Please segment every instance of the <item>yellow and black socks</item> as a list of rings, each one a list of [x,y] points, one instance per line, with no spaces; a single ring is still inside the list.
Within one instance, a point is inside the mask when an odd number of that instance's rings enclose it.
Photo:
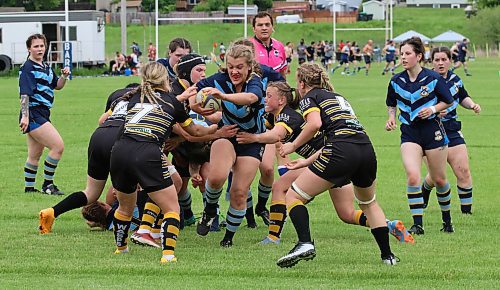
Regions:
[[[272,186],[273,185],[269,186],[262,184],[260,180],[259,179],[258,192],[258,201],[256,207],[256,212],[262,212],[265,208],[270,195],[271,194]]]
[[[414,224],[418,225],[423,226],[423,208],[424,202],[422,193],[421,188],[421,186],[412,186],[408,185],[407,188],[407,196],[409,204],[410,211],[413,218]]]
[[[443,222],[447,224],[451,222],[450,205],[451,199],[451,192],[449,183],[446,183],[445,186],[441,187],[436,187],[438,203],[439,203],[442,214],[442,218]]]
[[[62,214],[68,211],[85,206],[88,202],[87,198],[84,192],[80,191],[79,192],[75,192],[65,198],[53,207],[55,217],[57,217]]]
[[[286,208],[285,201],[275,201],[271,203],[270,212],[270,223],[268,228],[269,230],[268,237],[274,241],[279,240],[281,235],[287,214]]]
[[[356,224],[361,226],[368,227],[369,227],[369,224],[366,216],[362,210],[356,210],[354,220]]]
[[[37,165],[33,165],[27,162],[26,161],[24,168],[25,191],[26,192],[36,191],[35,190],[35,181],[38,168],[38,166]]]
[[[298,236],[299,242],[312,242],[310,233],[309,220],[308,210],[301,201],[297,201],[293,203],[288,207],[289,216],[293,224]]]
[[[457,185],[457,189],[460,200],[461,208],[462,213],[467,214],[471,214],[472,212],[472,193],[473,189],[472,186],[465,188],[458,186]]]
[[[387,226],[383,227],[380,227],[372,229],[371,228],[371,232],[375,239],[377,243],[381,253],[381,258],[383,259],[391,255],[392,255],[391,248],[390,250],[389,235],[389,230]]]
[[[116,245],[118,251],[123,251],[127,249],[128,232],[131,224],[131,220],[132,216],[125,216],[121,214],[117,211],[116,210],[114,214],[113,225],[113,229],[115,240]]]
[[[231,241],[233,238],[235,233],[242,222],[243,218],[245,217],[246,209],[240,209],[242,210],[234,209],[231,205],[227,211],[226,222],[227,223],[225,235],[223,240],[227,241]]]
[[[136,233],[149,233],[153,232],[154,224],[155,226],[155,221],[157,220],[161,210],[160,209],[151,199],[148,199],[148,200],[145,205],[139,229]]]
[[[162,255],[165,256],[170,256],[170,258],[174,256],[177,240],[179,234],[180,222],[180,217],[178,213],[174,212],[169,212],[164,215],[164,218],[161,227],[161,233]]]
[[[53,184],[54,175],[59,161],[58,159],[51,158],[48,154],[47,156],[44,163],[44,180],[43,187]]]

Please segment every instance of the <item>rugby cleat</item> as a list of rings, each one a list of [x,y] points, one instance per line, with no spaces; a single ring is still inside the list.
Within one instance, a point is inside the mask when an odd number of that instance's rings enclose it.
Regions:
[[[295,266],[299,261],[304,260],[313,260],[316,255],[314,244],[313,242],[298,242],[290,252],[286,255],[282,257],[277,261],[277,265],[282,268],[286,267],[286,268]]]
[[[407,243],[414,244],[414,239],[413,237],[408,231],[400,220],[392,220],[394,221],[390,221],[387,223],[389,230],[390,234],[394,236],[396,239],[402,243]]]
[[[64,195],[64,192],[60,191],[56,185],[52,183],[45,186],[43,186],[42,189],[42,193],[50,195]]]
[[[259,242],[259,245],[278,244],[280,244],[280,239],[274,240],[268,236],[266,236],[263,240]]]
[[[263,221],[266,226],[269,226],[270,220],[270,215],[269,211],[265,208],[261,209],[263,210],[258,210],[258,208],[256,208],[255,214],[260,217],[261,217]]]
[[[32,193],[43,193],[39,190],[34,188],[25,188],[24,192],[27,193],[31,194]]]
[[[439,231],[447,233],[452,233],[454,232],[454,228],[451,222],[445,223],[447,222],[443,222],[443,226],[441,230]]]
[[[134,233],[130,236],[130,240],[134,243],[142,246],[146,246],[158,248],[161,248],[161,245],[148,233],[136,233],[138,232]]]
[[[393,254],[391,253],[389,256],[385,257],[382,258],[382,262],[387,265],[391,265],[391,266],[395,265],[400,262],[400,259]]]
[[[114,252],[114,254],[118,255],[120,254],[124,254],[129,252],[129,250],[128,245],[126,248],[122,249],[116,249]]]
[[[408,231],[410,234],[415,235],[424,235],[425,232],[423,226],[416,224],[414,224]]]
[[[177,262],[177,258],[173,255],[163,255],[160,261],[162,263],[160,264],[165,264],[170,263]]]
[[[233,246],[233,244],[232,240],[227,240],[223,239],[222,241],[221,239],[220,246],[224,248],[229,248]]]
[[[184,220],[184,225],[185,227],[188,226],[194,225],[196,222],[194,214],[193,216],[189,217],[191,218],[185,219]]]
[[[48,209],[44,209],[39,212],[39,230],[40,234],[45,234],[50,233],[55,219],[54,213],[54,209],[52,208],[46,208]]]
[[[205,236],[210,232],[211,228],[212,225],[216,217],[217,216],[209,216],[205,210],[204,210],[201,218],[197,225],[197,229],[196,230],[198,235]]]

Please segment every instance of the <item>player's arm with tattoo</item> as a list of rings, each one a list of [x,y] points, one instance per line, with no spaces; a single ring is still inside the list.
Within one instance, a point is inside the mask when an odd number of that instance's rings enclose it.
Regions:
[[[21,95],[20,101],[21,105],[21,114],[20,127],[22,132],[24,132],[27,130],[29,123],[29,96],[27,95]]]

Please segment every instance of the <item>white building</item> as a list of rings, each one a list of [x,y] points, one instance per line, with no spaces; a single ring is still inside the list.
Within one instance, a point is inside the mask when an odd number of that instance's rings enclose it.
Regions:
[[[230,16],[243,16],[245,11],[245,6],[243,5],[231,5],[229,6],[228,7],[228,13],[226,13]],[[247,15],[252,16],[257,15],[258,11],[258,9],[257,5],[247,5]]]
[[[322,9],[326,9],[331,11],[342,12],[350,12],[358,10],[360,7],[362,0],[336,0],[335,7],[333,7],[333,0],[317,0],[316,3],[317,7],[321,8]]]
[[[375,0],[371,0],[362,4],[363,8],[363,12],[367,14],[372,14],[373,16],[372,20],[384,20],[385,18],[385,5],[383,2]]]
[[[428,0],[407,0],[406,3],[408,7],[422,7],[443,8],[464,8],[470,4],[471,3],[467,0],[434,0],[436,1]]]
[[[31,35],[37,33],[41,33],[46,36],[48,44],[48,60],[53,62],[60,63],[63,61],[63,43],[65,39],[65,23],[64,11],[49,11],[47,12],[0,13],[0,55],[8,56],[11,60],[11,64],[21,64],[26,60],[27,56],[26,39]],[[105,64],[105,42],[104,13],[99,11],[69,11],[69,39],[72,44],[72,59],[74,63],[79,63],[91,65]]]

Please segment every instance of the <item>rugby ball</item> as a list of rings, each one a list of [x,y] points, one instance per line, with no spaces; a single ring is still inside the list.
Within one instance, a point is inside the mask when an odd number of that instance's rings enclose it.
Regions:
[[[221,101],[211,95],[205,93],[204,90],[200,90],[197,94],[195,98],[195,102],[201,104],[201,107],[206,108],[215,109],[213,110],[218,111],[221,107]]]

